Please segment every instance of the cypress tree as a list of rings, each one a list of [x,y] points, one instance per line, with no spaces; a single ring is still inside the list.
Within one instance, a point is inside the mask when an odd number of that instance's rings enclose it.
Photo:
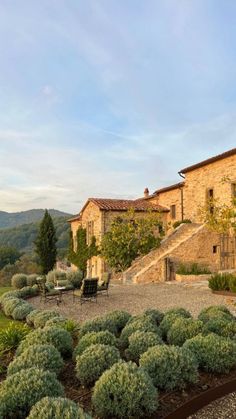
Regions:
[[[38,234],[36,239],[34,243],[35,245],[35,251],[39,258],[39,264],[41,267],[42,274],[47,274],[51,270],[52,270],[56,262],[57,250],[56,245],[57,239],[55,229],[52,218],[48,211],[46,209],[44,216],[40,224]]]

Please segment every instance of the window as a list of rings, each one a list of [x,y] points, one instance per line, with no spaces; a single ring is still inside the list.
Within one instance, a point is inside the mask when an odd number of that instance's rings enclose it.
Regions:
[[[214,212],[214,201],[213,203],[214,197],[214,190],[211,188],[207,190],[207,201],[209,206],[209,210],[210,214],[213,214]]]
[[[171,205],[170,207],[171,219],[175,219],[176,217],[176,205]]]
[[[213,254],[216,254],[217,252],[217,245],[213,245]]]

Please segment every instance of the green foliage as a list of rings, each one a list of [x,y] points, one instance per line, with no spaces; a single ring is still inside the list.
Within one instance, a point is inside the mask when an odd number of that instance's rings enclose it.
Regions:
[[[189,383],[196,383],[198,376],[198,364],[194,355],[189,351],[179,347],[163,345],[159,345],[151,348],[140,357],[140,365],[149,375],[152,379],[155,386],[163,390],[172,390],[178,388],[184,388]]]
[[[131,314],[125,311],[121,310],[115,310],[105,315],[104,318],[111,321],[115,326],[117,330],[117,334],[119,334],[131,318],[132,317]]]
[[[151,332],[146,332],[138,331],[134,333],[129,337],[129,345],[128,349],[126,349],[125,353],[127,358],[138,363],[140,356],[145,352],[151,347],[162,344],[163,343],[160,337],[155,333]]]
[[[26,286],[27,286],[27,276],[24,274],[21,273],[13,275],[11,282],[12,287],[16,289],[20,289]]]
[[[7,374],[10,375],[17,373],[23,369],[27,369],[33,367],[34,367],[59,374],[59,373],[63,367],[64,363],[62,358],[59,352],[54,346],[50,345],[32,345],[27,349],[19,356],[14,359],[8,366]]]
[[[37,328],[43,328],[48,320],[56,317],[60,317],[60,313],[56,311],[50,310],[44,310],[42,311],[41,311],[37,314],[34,317],[34,327]]]
[[[101,253],[107,262],[109,266],[117,271],[123,271],[129,267],[134,259],[141,255],[147,254],[151,250],[159,246],[160,242],[160,237],[156,235],[158,224],[160,226],[159,215],[155,214],[147,213],[144,218],[135,218],[135,211],[129,211],[122,220],[120,217],[114,220],[109,231],[103,236],[101,244]]]
[[[89,386],[93,385],[97,381],[104,371],[108,369],[114,364],[120,360],[120,354],[117,348],[113,346],[106,345],[100,344],[95,344],[88,347],[84,350],[82,354],[76,357],[76,374],[82,385]]]
[[[61,328],[53,327],[46,327],[42,329],[36,329],[25,338],[18,347],[16,352],[16,356],[18,356],[32,345],[37,344],[50,344],[54,346],[63,356],[69,356],[72,352],[72,346],[73,342],[70,333],[65,330]]]
[[[137,367],[136,364],[129,362],[130,363],[119,362],[112,366],[109,370],[105,371],[95,385],[92,400],[96,414],[100,417],[105,417],[109,418],[114,417],[122,419],[125,418],[134,418],[149,417],[157,408],[157,392],[149,376],[142,370]]]
[[[215,334],[210,334],[206,336],[199,335],[191,339],[186,341],[183,347],[189,349],[194,355],[199,363],[200,368],[210,372],[217,373],[227,373],[231,369],[236,366],[236,343],[229,339],[224,338]]]
[[[55,229],[51,215],[50,215],[46,209],[44,216],[39,226],[39,230],[35,242],[35,251],[38,256],[39,260],[39,265],[41,266],[41,270],[43,274],[47,274],[48,272],[52,270],[56,262],[57,249],[56,246],[57,238]]]
[[[36,296],[39,292],[38,286],[36,285],[31,286],[33,287],[28,286],[24,287],[19,290],[19,294],[21,298],[31,297]]]
[[[195,275],[210,274],[211,272],[207,267],[199,265],[198,263],[186,264],[180,263],[176,271],[177,274],[184,275]]]
[[[55,397],[64,395],[63,387],[57,380],[55,374],[36,368],[30,368],[21,371],[8,377],[2,384],[0,388],[0,417],[9,417],[25,418],[28,414],[32,406],[44,397],[47,396]]]
[[[189,219],[182,219],[184,220],[174,222],[173,224],[173,228],[175,229],[181,225],[182,224],[188,224],[193,222]]]
[[[27,302],[25,300],[23,305],[23,303],[20,305],[16,306],[12,313],[12,316],[14,320],[25,320],[26,316],[32,311],[34,310],[33,306]]]
[[[72,232],[70,232],[70,244],[69,248],[68,257],[69,261],[73,263],[83,274],[83,278],[86,274],[87,266],[87,262],[92,256],[96,256],[98,253],[98,249],[96,245],[96,239],[93,235],[90,245],[87,244],[87,234],[86,229],[80,226],[77,231],[76,236],[76,243],[74,247],[73,243],[73,239]]]
[[[4,232],[7,229],[23,225],[26,225],[30,223],[39,221],[43,216],[44,214],[44,210],[40,209],[33,209],[31,210],[23,211],[19,212],[11,213],[0,211],[0,229],[5,229]],[[49,211],[50,215],[56,219],[57,218],[62,218],[68,219],[68,217],[72,215],[61,211],[59,211],[54,209],[50,209]]]
[[[49,271],[46,276],[46,281],[55,285],[57,282],[58,281],[66,280],[66,273],[62,271],[54,269],[50,271]]]
[[[0,297],[0,303],[3,307],[5,303],[5,302],[10,299],[15,298],[19,298],[20,296],[20,292],[18,291],[7,291],[9,292],[4,292]]]
[[[158,310],[156,309],[146,309],[148,310],[144,311],[144,315],[152,317],[153,321],[158,325],[160,324],[164,317],[164,314]]]
[[[175,321],[179,318],[191,318],[191,313],[186,310],[182,308],[174,308],[176,309],[171,309],[167,311],[164,315],[163,319],[160,324],[160,332],[164,340],[165,339],[167,338],[167,334],[170,328]]]
[[[37,284],[37,279],[38,275],[36,274],[31,274],[27,275],[27,286],[33,287],[32,286]]]
[[[41,310],[37,309],[36,309],[32,311],[26,316],[26,323],[30,326],[34,326],[34,320],[35,316],[41,312],[42,312]]]
[[[203,328],[203,322],[199,320],[195,320],[190,318],[177,318],[168,331],[167,336],[167,342],[171,345],[182,346],[186,340],[191,338],[197,335],[202,332]]]
[[[2,303],[2,309],[5,315],[8,316],[12,316],[12,314],[15,308],[18,306],[24,305],[25,301],[19,298],[10,298],[6,300]]]
[[[228,291],[230,288],[230,279],[234,276],[231,274],[226,273],[224,274],[216,274],[212,275],[208,282],[209,288],[214,291],[224,290]]]
[[[230,291],[236,293],[236,276],[234,275],[233,274],[229,280],[229,287]]]
[[[30,329],[27,325],[19,323],[11,322],[8,327],[5,328],[0,330],[0,352],[4,351],[10,351],[16,349],[19,344],[26,336],[30,331]]]
[[[73,288],[79,289],[81,287],[83,279],[83,272],[79,270],[72,272],[68,272],[66,275],[67,280],[75,287]]]
[[[47,327],[54,326],[59,327],[65,330],[70,333],[73,338],[77,338],[78,333],[79,329],[79,324],[75,321],[71,319],[67,319],[62,316],[57,316],[59,317],[55,317],[48,319],[45,325]]]
[[[133,319],[129,322],[127,324],[124,328],[121,333],[119,342],[121,347],[124,349],[128,347],[129,343],[129,338],[133,333],[138,331],[158,333],[158,329],[156,325],[153,321],[149,316],[140,316],[140,318]]]
[[[101,344],[105,345],[116,346],[117,344],[117,340],[115,336],[111,333],[108,331],[103,331],[99,332],[92,332],[88,333],[81,338],[76,346],[73,354],[73,358],[75,358],[79,355],[81,355],[84,351],[86,349],[90,346],[96,344]]]
[[[116,323],[110,318],[105,316],[103,317],[98,317],[92,320],[85,321],[81,326],[79,330],[79,339],[87,333],[92,332],[108,331],[114,334],[117,334],[117,330]]]
[[[208,334],[209,332],[214,333],[220,336],[228,338],[235,338],[236,334],[236,321],[232,319],[232,320],[224,318],[219,317],[219,318],[216,317],[211,319],[206,323],[205,324],[203,332],[204,334]]]
[[[39,401],[33,406],[27,419],[87,419],[92,419],[92,417],[84,412],[83,409],[70,399],[56,397],[45,397]]]
[[[205,323],[214,318],[230,320],[233,320],[234,318],[233,316],[227,307],[222,305],[210,306],[201,310],[201,311],[199,314],[198,319]]]
[[[8,246],[0,246],[0,270],[9,264],[13,264],[20,258],[21,254],[16,248]]]

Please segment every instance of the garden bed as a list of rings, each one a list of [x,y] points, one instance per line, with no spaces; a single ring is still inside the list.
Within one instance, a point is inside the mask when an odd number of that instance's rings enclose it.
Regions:
[[[234,292],[223,290],[216,291],[212,290],[213,295],[214,294],[221,295],[225,296],[234,297],[236,298],[236,293]]]

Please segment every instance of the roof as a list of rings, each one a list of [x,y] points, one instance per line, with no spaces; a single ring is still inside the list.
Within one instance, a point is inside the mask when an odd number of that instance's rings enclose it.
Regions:
[[[155,191],[154,194],[156,195],[160,193],[166,192],[176,189],[180,188],[184,186],[184,182],[181,182],[174,184],[160,189]]]
[[[126,211],[130,209],[139,212],[151,210],[161,212],[169,212],[169,209],[163,206],[159,205],[155,203],[147,202],[147,200],[143,198],[143,199],[132,200],[116,199],[93,198],[89,198],[84,206],[78,215],[68,220],[70,222],[80,219],[82,213],[89,203],[91,202],[98,206],[100,210],[107,211]]]
[[[183,173],[183,174],[199,168],[209,164],[228,157],[232,156],[236,154],[236,148],[233,148],[233,149],[218,155],[210,158],[198,163],[191,166],[185,168],[180,171],[179,173]]]

